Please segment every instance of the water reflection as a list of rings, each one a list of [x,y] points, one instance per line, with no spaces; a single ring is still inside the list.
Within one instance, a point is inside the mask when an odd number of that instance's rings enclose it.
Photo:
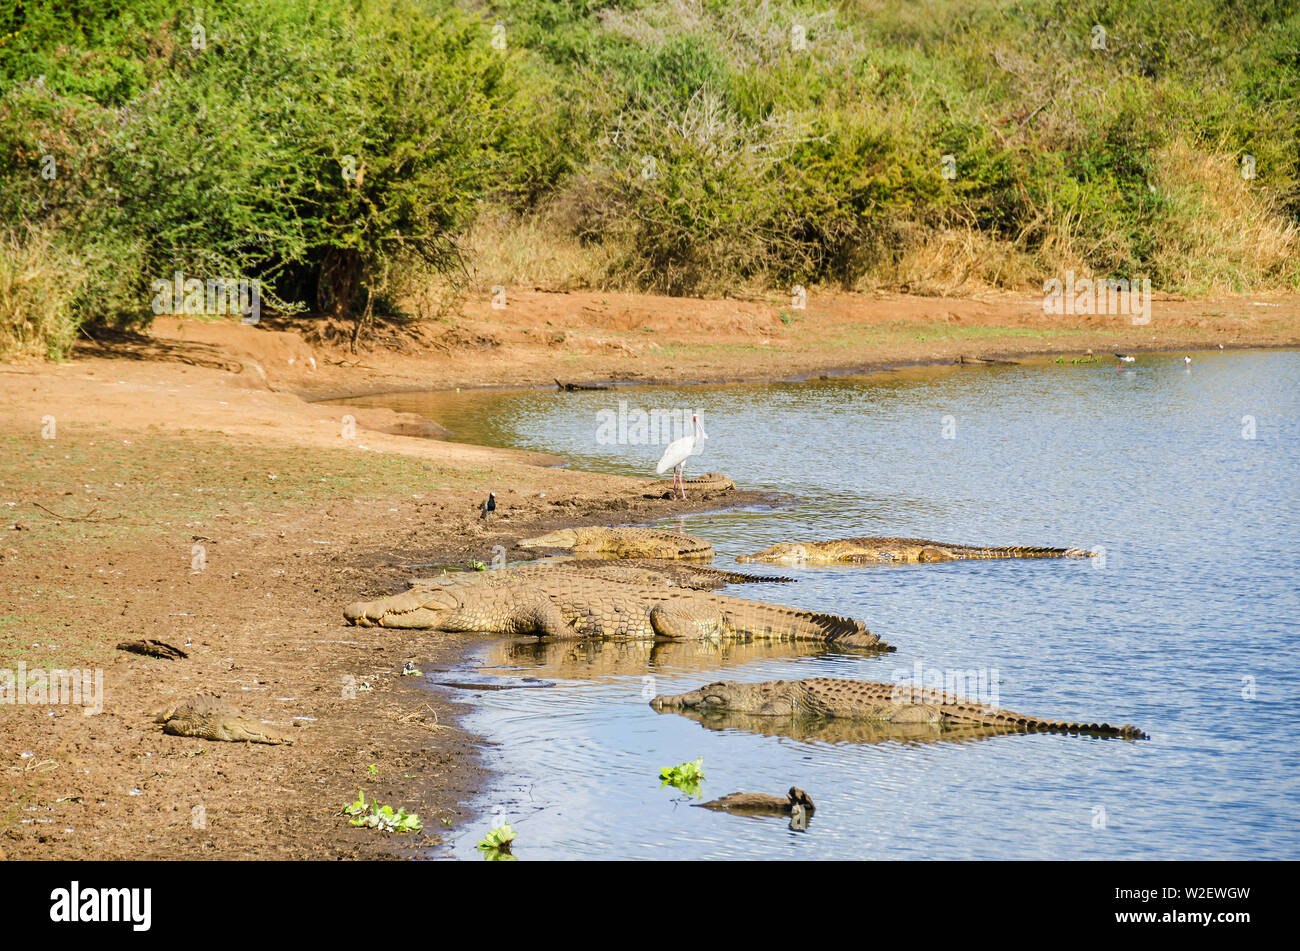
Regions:
[[[790,660],[798,658],[813,658],[845,652],[813,644],[799,645],[781,642],[695,641],[582,641],[510,641],[501,643],[485,652],[480,670],[531,668],[545,671],[546,676],[579,680],[625,677],[646,677],[645,689],[651,690],[646,700],[654,695],[655,673],[670,672],[674,674],[715,671],[720,668],[740,668],[759,660]]]
[[[740,731],[766,736],[790,738],[802,742],[872,744],[895,742],[907,744],[973,742],[1014,733],[1030,732],[1011,725],[904,723],[889,723],[842,718],[786,717],[763,716],[725,711],[665,710],[661,714],[683,716],[696,722],[707,729],[717,731]]]

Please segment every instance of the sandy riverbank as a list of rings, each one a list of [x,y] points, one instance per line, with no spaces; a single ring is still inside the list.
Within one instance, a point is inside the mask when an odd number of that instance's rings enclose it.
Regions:
[[[481,778],[476,739],[457,728],[455,703],[399,677],[407,659],[426,671],[455,663],[465,642],[419,634],[346,628],[339,614],[344,602],[401,590],[415,563],[489,561],[497,544],[515,557],[517,539],[556,524],[634,521],[758,499],[744,491],[686,503],[647,497],[645,481],[553,468],[556,458],[422,438],[437,431],[415,417],[306,402],[307,398],[399,388],[547,384],[554,380],[663,382],[787,378],[878,366],[1037,354],[1300,345],[1300,300],[1273,298],[1220,302],[1156,301],[1153,322],[1139,327],[1118,318],[1045,318],[1036,300],[812,297],[803,312],[774,301],[700,301],[615,295],[530,293],[514,296],[503,312],[473,304],[460,325],[430,324],[402,337],[403,351],[348,351],[292,331],[195,321],[160,321],[152,337],[88,343],[69,364],[1,368],[0,463],[0,669],[96,668],[104,671],[104,709],[97,717],[67,706],[0,706],[5,734],[0,852],[13,858],[271,858],[400,856],[467,821],[466,802]],[[162,735],[146,711],[203,688],[300,737],[291,748],[208,743]],[[420,841],[353,829],[336,812],[358,790],[421,814],[427,831]],[[117,641],[155,637],[188,650],[187,660],[163,661],[114,651]],[[498,495],[502,517],[484,524],[476,508],[490,489]],[[348,695],[345,677],[372,688]]]
[[[790,379],[908,364],[954,363],[961,358],[1015,358],[1030,355],[1129,352],[1287,346],[1300,344],[1300,297],[1244,297],[1221,300],[1153,299],[1150,323],[1135,324],[1126,316],[1044,314],[1041,296],[998,295],[982,299],[812,293],[803,309],[792,308],[789,298],[704,300],[591,292],[553,293],[513,291],[502,310],[485,301],[470,302],[456,322],[427,322],[402,331],[379,328],[392,349],[363,349],[357,353],[319,342],[332,337],[332,328],[321,322],[297,321],[292,332],[270,332],[271,320],[256,328],[194,320],[160,319],[153,328],[157,347],[212,348],[216,362],[231,359],[257,364],[274,385],[308,397],[321,398],[398,389],[432,389],[479,386],[551,386],[557,377],[567,382],[677,383]]]

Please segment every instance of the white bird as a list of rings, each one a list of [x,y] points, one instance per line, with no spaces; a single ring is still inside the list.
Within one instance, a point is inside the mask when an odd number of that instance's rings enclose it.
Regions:
[[[698,451],[699,443],[708,438],[696,414],[692,416],[693,433],[675,440],[668,445],[656,468],[657,474],[662,474],[670,468],[674,469],[674,478],[673,487],[679,490],[682,500],[686,498],[684,490],[684,461]]]
[[[1191,365],[1192,361],[1189,355],[1184,357],[1184,363],[1187,365]]]

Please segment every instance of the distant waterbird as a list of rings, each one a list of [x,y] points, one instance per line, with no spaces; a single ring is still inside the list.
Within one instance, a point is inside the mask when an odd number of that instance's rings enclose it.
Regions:
[[[496,502],[494,493],[490,492],[488,498],[482,503],[480,519],[488,519],[492,513],[496,511]]]
[[[1186,356],[1183,358],[1185,365],[1189,365],[1193,362],[1190,356]]]
[[[674,478],[673,487],[679,491],[682,499],[686,498],[684,487],[684,461],[698,451],[700,442],[708,438],[697,415],[692,415],[693,433],[675,440],[668,445],[656,468],[656,473],[661,474],[670,469],[674,469]]]

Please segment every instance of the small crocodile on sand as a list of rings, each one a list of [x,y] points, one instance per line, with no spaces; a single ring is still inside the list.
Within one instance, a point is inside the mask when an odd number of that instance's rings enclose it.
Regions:
[[[970,546],[912,538],[878,537],[872,536],[827,541],[775,544],[758,553],[737,557],[739,562],[762,562],[785,565],[908,563],[924,563],[979,559],[1074,558],[1094,557],[1095,553],[1085,549],[1015,546],[993,547]]]
[[[710,542],[680,533],[656,529],[633,527],[608,527],[593,526],[562,529],[538,537],[521,540],[520,546],[526,548],[546,548],[569,549],[576,553],[597,554],[617,558],[689,559],[712,560],[714,552]]]
[[[898,724],[911,723],[1006,726],[1025,732],[1054,732],[1134,739],[1148,738],[1134,726],[1051,720],[1023,715],[936,691],[889,683],[813,677],[805,680],[755,682],[719,681],[679,695],[658,695],[649,702],[654,710],[702,714],[731,712],[758,716],[850,718]]]
[[[209,695],[200,695],[196,697],[175,702],[154,713],[155,722],[163,725],[163,731],[173,735],[217,741],[245,742],[275,745],[292,745],[293,739],[279,733],[254,720],[244,717],[234,705]]]

